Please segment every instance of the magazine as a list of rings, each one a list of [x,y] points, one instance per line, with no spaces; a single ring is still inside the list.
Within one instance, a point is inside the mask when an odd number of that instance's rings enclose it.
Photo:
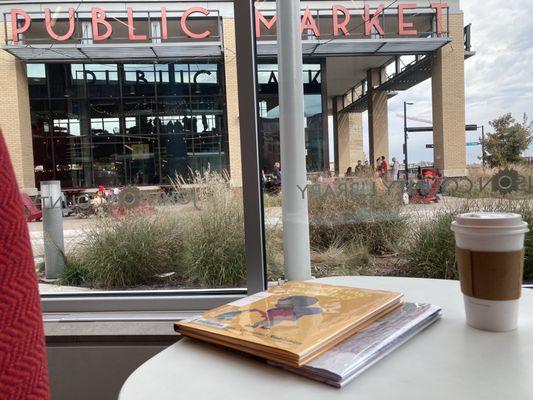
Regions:
[[[319,356],[301,368],[284,367],[290,371],[312,379],[320,381],[336,387],[341,387],[359,375],[368,368],[440,318],[441,314],[441,307],[429,304],[404,303],[401,307],[378,320],[368,327]],[[279,366],[283,366],[276,363],[270,363]]]
[[[175,323],[175,330],[184,335],[241,351],[283,364],[298,367],[308,362],[326,350],[331,348],[400,306],[404,297],[400,293],[303,282],[291,282],[222,306],[193,318]]]

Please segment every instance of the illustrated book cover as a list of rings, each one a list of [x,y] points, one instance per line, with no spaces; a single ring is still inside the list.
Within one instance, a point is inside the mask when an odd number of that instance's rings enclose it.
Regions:
[[[347,287],[305,282],[291,282],[230,303],[175,324],[175,330],[180,334],[238,350],[273,361],[296,367],[303,365],[323,352],[368,326],[376,320],[386,315],[401,305],[403,300],[403,294],[394,292]]]

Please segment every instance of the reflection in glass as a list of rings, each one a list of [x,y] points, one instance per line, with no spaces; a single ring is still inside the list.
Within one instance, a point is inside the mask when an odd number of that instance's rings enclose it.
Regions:
[[[80,64],[46,64],[50,94],[52,98],[74,98],[86,95],[85,94],[85,87],[83,79],[78,79],[84,66]]]
[[[276,64],[259,64],[258,66],[260,131],[262,140],[263,168],[266,173],[271,171],[275,163],[280,161],[279,110],[278,85],[278,70]],[[307,157],[307,170],[311,172],[325,170],[324,145],[323,110],[321,78],[321,64],[304,64],[304,74],[303,78],[304,86],[304,96],[305,130]]]
[[[46,72],[46,68],[45,64],[27,64],[27,75],[28,79],[29,93],[31,98],[48,98],[48,88]]]
[[[46,73],[45,64],[32,64],[30,63],[26,65],[27,71],[27,77],[32,79],[39,78],[46,78]]]
[[[155,70],[153,64],[124,64],[124,75],[123,96],[155,96]]]
[[[86,64],[84,70],[84,78],[86,82],[89,94],[89,97],[95,98],[120,97],[119,74],[119,66],[115,64]]]
[[[227,168],[227,140],[224,89],[222,85],[223,68],[221,63],[142,64],[59,64],[30,68],[27,73],[35,77],[34,87],[42,86],[32,91],[32,83],[30,79],[30,100],[35,147],[35,158],[43,175],[45,161],[52,178],[61,180],[64,188],[80,188],[101,185],[108,186],[170,184],[177,174],[189,177],[191,169],[200,171],[209,168],[216,170]],[[45,144],[50,151],[50,160],[40,159]]]

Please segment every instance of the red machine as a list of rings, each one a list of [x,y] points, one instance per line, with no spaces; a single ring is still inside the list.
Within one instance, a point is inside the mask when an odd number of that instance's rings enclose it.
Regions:
[[[439,201],[437,194],[439,191],[442,181],[442,177],[437,175],[436,170],[432,169],[423,169],[422,172],[422,179],[415,184],[411,198],[411,202],[417,204],[426,204],[435,203]]]

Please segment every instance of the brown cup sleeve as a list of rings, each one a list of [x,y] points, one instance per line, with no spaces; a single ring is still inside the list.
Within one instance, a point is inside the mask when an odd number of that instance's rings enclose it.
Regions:
[[[501,301],[508,300],[515,300],[520,298],[523,277],[524,259],[524,250],[512,252],[476,252],[456,247],[456,256],[458,267],[462,292],[468,296],[480,299]]]

